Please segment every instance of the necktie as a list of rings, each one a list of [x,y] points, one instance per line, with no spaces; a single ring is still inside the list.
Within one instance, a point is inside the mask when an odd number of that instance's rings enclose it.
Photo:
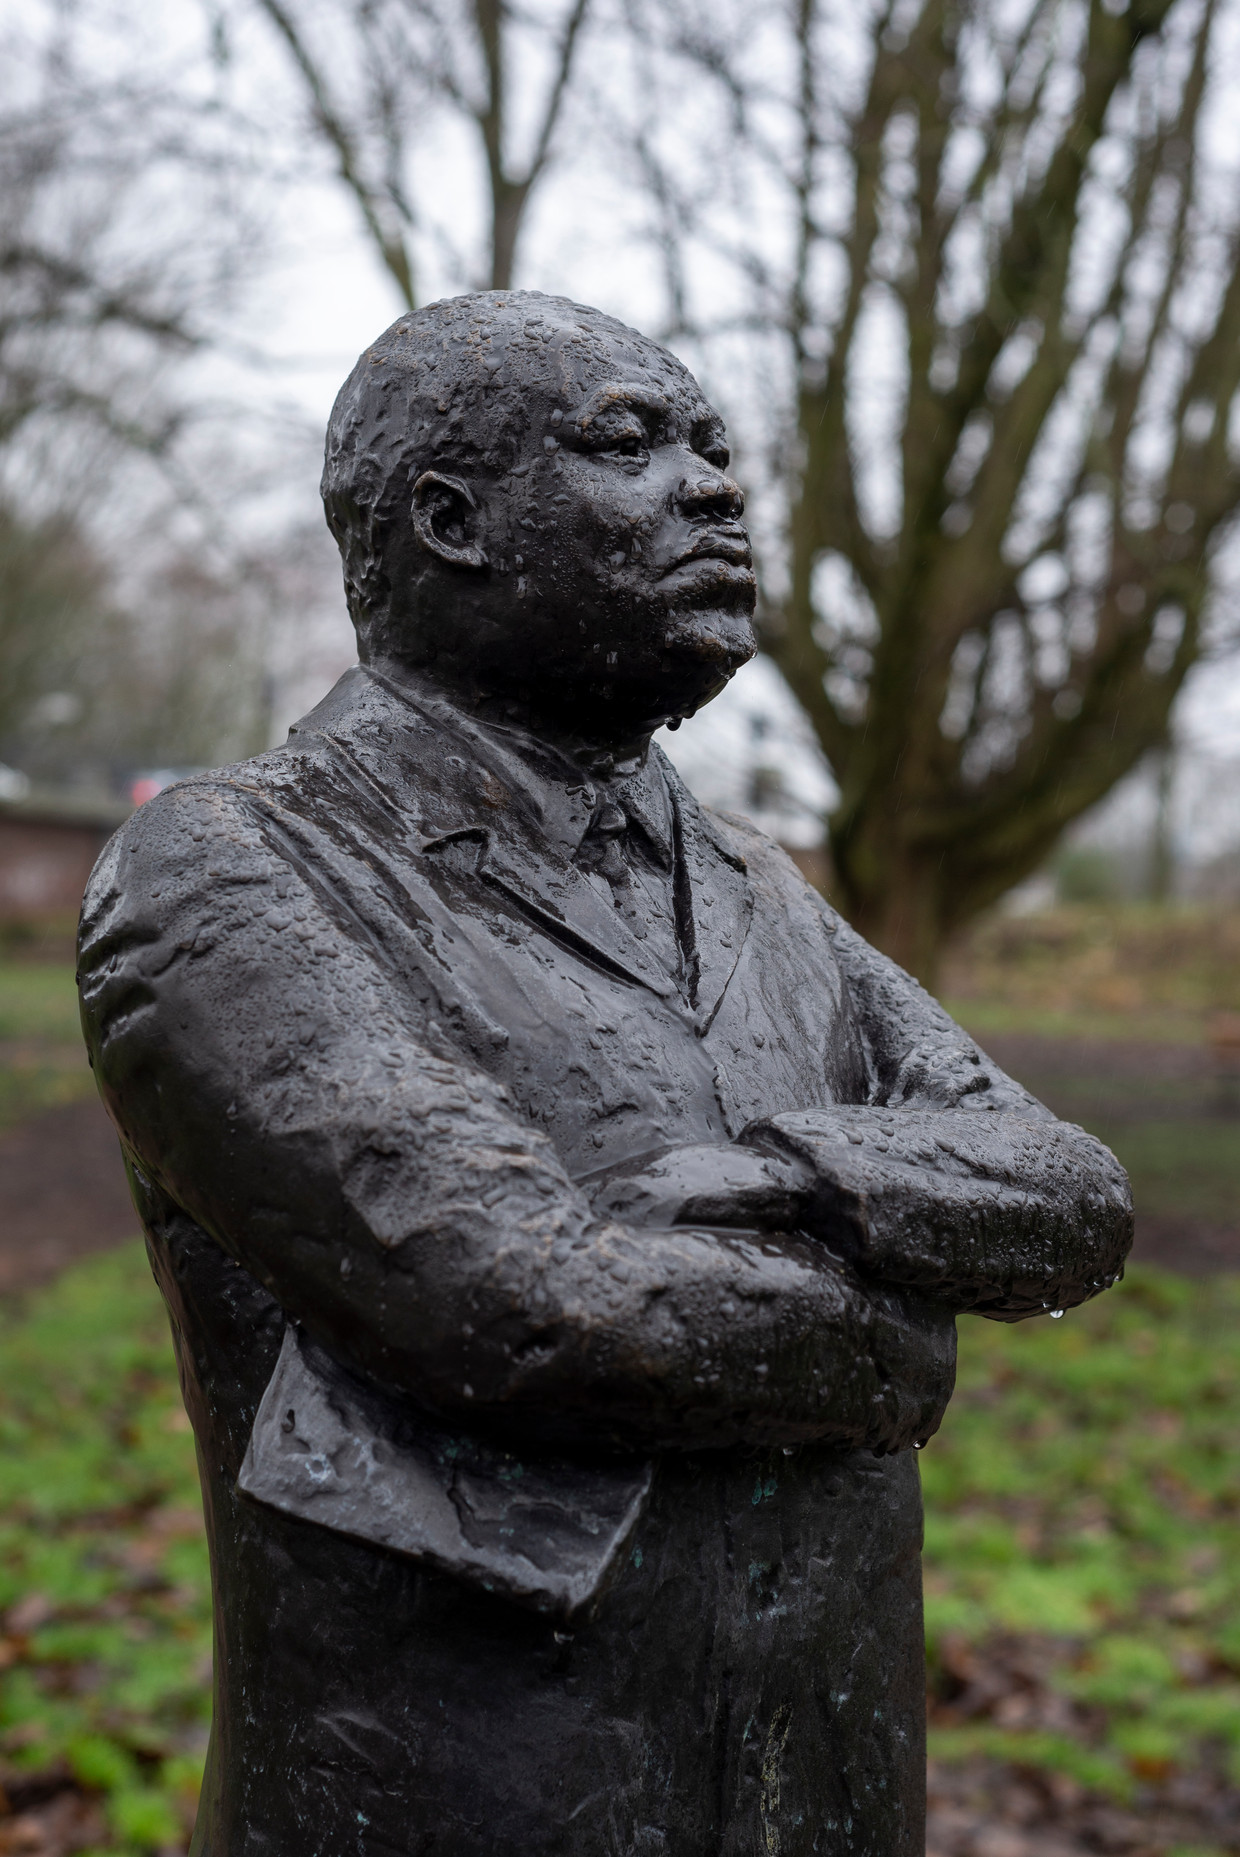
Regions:
[[[579,860],[584,868],[595,871],[606,879],[614,893],[631,885],[631,873],[622,842],[628,829],[629,821],[624,809],[613,800],[604,800],[597,810],[581,846]]]
[[[647,944],[669,975],[681,985],[684,971],[676,919],[672,872],[645,830],[631,818],[617,797],[605,797],[597,808],[577,853],[579,867],[606,880],[616,907],[637,939]]]

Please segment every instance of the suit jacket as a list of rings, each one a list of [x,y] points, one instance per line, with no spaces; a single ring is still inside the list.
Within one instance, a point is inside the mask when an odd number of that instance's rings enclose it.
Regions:
[[[919,1504],[905,1447],[934,1430],[951,1390],[955,1312],[971,1307],[1008,1319],[1080,1301],[1117,1273],[1132,1233],[1126,1182],[1109,1154],[1006,1079],[916,984],[859,940],[760,833],[700,809],[655,748],[645,780],[666,826],[684,971],[679,979],[574,859],[597,799],[589,778],[541,745],[477,725],[433,692],[355,668],[273,754],[169,789],[135,815],[100,858],[83,907],[80,984],[91,1061],[122,1140],[172,1323],[201,1457],[217,1587],[217,1715],[197,1851],[305,1850],[331,1815],[323,1850],[741,1850],[780,1819],[784,1851],[916,1849],[920,1726]]]

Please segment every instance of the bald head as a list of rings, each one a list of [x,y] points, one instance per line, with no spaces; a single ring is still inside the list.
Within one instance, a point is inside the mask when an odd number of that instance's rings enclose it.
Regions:
[[[443,301],[402,317],[363,354],[339,394],[329,422],[322,488],[327,519],[341,549],[347,597],[364,659],[392,658],[459,682],[475,674],[505,679],[518,712],[536,698],[531,662],[540,688],[566,678],[590,686],[597,704],[620,696],[630,642],[641,656],[640,623],[611,645],[609,692],[600,687],[593,608],[606,604],[638,615],[644,541],[653,535],[654,513],[629,485],[626,511],[606,510],[606,463],[628,480],[650,469],[653,448],[678,447],[694,480],[685,493],[707,499],[694,520],[737,525],[740,493],[721,474],[727,455],[721,423],[684,366],[659,345],[599,311],[533,292],[490,292]],[[752,640],[737,658],[735,638],[717,653],[720,683],[752,649]],[[655,601],[668,613],[670,586]],[[684,468],[667,495],[680,496]],[[590,459],[585,478],[573,462]]]

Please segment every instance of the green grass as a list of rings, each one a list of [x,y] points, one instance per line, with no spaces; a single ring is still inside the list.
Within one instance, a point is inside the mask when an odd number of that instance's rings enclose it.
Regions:
[[[1033,1001],[968,998],[948,995],[941,1000],[946,1010],[983,1046],[989,1034],[1030,1034],[1049,1039],[1101,1041],[1138,1039],[1143,1042],[1162,1044],[1200,1044],[1202,1039],[1202,1014],[1172,1009],[1143,1009],[1139,1011],[1108,1011],[1092,1007],[1058,1008]]]
[[[1055,1324],[1042,1320],[1008,1329],[973,1320],[962,1323],[961,1382],[944,1427],[921,1459],[927,1512],[927,1630],[932,1669],[948,1702],[954,1685],[944,1677],[968,1651],[1023,1643],[1026,1660],[1043,1663],[1052,1706],[1024,1727],[1005,1726],[999,1713],[945,1726],[932,1732],[932,1752],[947,1759],[985,1753],[1033,1770],[1056,1770],[1117,1799],[1132,1799],[1141,1785],[1180,1771],[1208,1769],[1222,1783],[1240,1784],[1240,1278],[1198,1284],[1149,1270],[1133,1270],[1122,1288]],[[1063,1719],[1055,1732],[1044,1726],[1058,1708]]]
[[[1240,1227],[1240,1123],[1183,1120],[1116,1123],[1091,1117],[1086,1125],[1112,1148],[1131,1178],[1135,1205],[1141,1213],[1166,1217],[1178,1215],[1223,1226]]]
[[[69,1044],[81,1044],[81,1033],[73,966],[65,964],[0,962],[0,1040],[36,1039]]]
[[[94,1093],[93,1078],[83,1058],[81,1067],[34,1062],[0,1063],[0,1132],[36,1114],[87,1098]]]
[[[182,1848],[195,1805],[209,1718],[210,1613],[208,1571],[191,1437],[177,1389],[166,1322],[141,1246],[130,1247],[73,1269],[0,1330],[0,1616],[0,1777],[65,1770],[105,1801],[111,1852]]]
[[[942,979],[944,993],[989,1030],[1045,1030],[1048,1035],[1103,1036],[1109,1023],[1117,1036],[1178,1036],[1176,1022],[1198,1028],[1214,1013],[1240,1013],[1240,911],[1233,907],[1117,904],[1069,904],[1031,915],[1011,916],[996,912],[971,927],[946,954]],[[1143,1020],[1140,1033],[1119,1029],[1135,1014]]]
[[[927,1508],[927,1629],[936,1707],[931,1747],[938,1759],[999,1758],[1033,1773],[1067,1774],[1101,1795],[1130,1800],[1166,1776],[1193,1769],[1240,1782],[1240,1279],[1199,1284],[1140,1270],[1108,1297],[1063,1319],[1006,1327],[973,1320],[962,1323],[960,1387],[944,1427],[921,1457]],[[209,1599],[192,1446],[179,1401],[163,1312],[137,1245],[71,1270],[0,1328],[0,1613],[0,1777],[67,1769],[104,1801],[114,1854],[182,1848],[192,1813],[208,1721]],[[1004,1657],[1014,1643],[1041,1663],[1045,1693],[1065,1719],[1012,1725],[996,1710],[954,1723],[949,1672],[965,1657]]]

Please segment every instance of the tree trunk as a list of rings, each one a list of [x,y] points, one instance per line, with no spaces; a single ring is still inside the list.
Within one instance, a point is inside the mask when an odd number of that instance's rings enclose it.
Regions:
[[[492,252],[490,289],[506,290],[512,287],[515,253],[528,193],[526,186],[501,183],[493,185]]]
[[[1194,131],[1208,88],[1216,0],[1198,12],[1174,118],[1136,108],[1173,49],[1151,45],[1169,11],[1168,0],[1147,0],[1118,16],[1104,0],[1091,0],[1074,104],[1053,148],[1019,166],[1015,148],[1041,149],[1049,124],[1027,109],[1023,55],[1003,63],[977,186],[944,185],[944,163],[963,86],[956,67],[978,48],[957,26],[965,16],[981,31],[994,12],[932,0],[912,11],[908,38],[877,36],[868,92],[848,117],[853,179],[852,222],[842,240],[846,282],[819,328],[810,281],[821,237],[813,208],[831,170],[819,169],[820,93],[831,89],[815,0],[802,0],[801,243],[790,301],[800,443],[790,475],[788,596],[766,619],[764,640],[809,715],[841,791],[830,829],[835,900],[860,931],[932,988],[943,942],[1044,862],[1061,833],[1166,738],[1170,708],[1200,648],[1213,545],[1240,505],[1240,474],[1227,447],[1227,410],[1240,387],[1240,262],[1230,261],[1216,309],[1184,362],[1175,444],[1151,510],[1130,518],[1128,484],[1140,477],[1138,413],[1185,278],[1207,274],[1207,254],[1195,234]],[[1143,298],[1143,345],[1124,339],[1091,386],[1093,434],[1081,455],[1049,466],[1043,440],[1069,402],[1082,418],[1076,362],[1094,337],[1072,329],[1066,310],[1078,241],[1093,234],[1083,209],[1094,146],[1128,120],[1131,159],[1115,191],[1130,230],[1094,327],[1118,317],[1135,285],[1131,257],[1155,239],[1165,264]],[[846,413],[867,310],[879,285],[905,326],[908,369],[890,530],[868,518]],[[991,211],[988,173],[1026,176],[993,221],[976,283],[978,308],[963,321],[942,322],[955,228]],[[1075,540],[1082,513],[1106,494],[1108,560],[1083,571]],[[1151,858],[1153,888],[1169,887],[1168,847],[1161,841]],[[1053,0],[1028,11],[1032,39],[1057,15]],[[1001,359],[1018,333],[1028,351],[1009,375]],[[887,154],[888,130],[899,117],[899,153]]]
[[[934,992],[942,949],[948,927],[944,909],[942,858],[890,840],[890,826],[874,821],[867,830],[845,834],[831,830],[831,855],[834,880],[832,899],[858,932]]]

